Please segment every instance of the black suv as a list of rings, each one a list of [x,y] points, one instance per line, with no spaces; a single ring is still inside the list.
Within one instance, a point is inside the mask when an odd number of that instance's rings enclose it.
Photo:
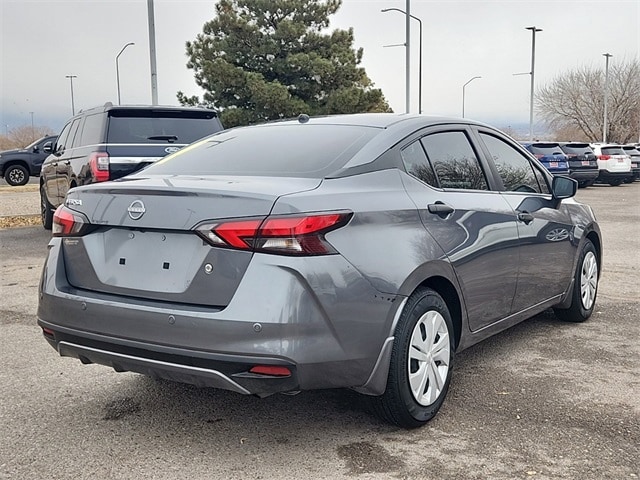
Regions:
[[[593,185],[599,175],[599,171],[597,161],[597,157],[588,143],[578,142],[561,142],[560,146],[562,150],[568,157],[568,164],[570,172],[570,177],[578,181],[580,187],[587,187]]]
[[[52,135],[41,138],[23,149],[7,150],[0,153],[0,175],[4,177],[8,184],[14,186],[25,185],[28,181],[30,176],[39,176],[42,164],[48,154],[46,150],[50,150],[51,145],[55,142],[57,135]]]
[[[121,178],[142,168],[196,140],[222,130],[222,126],[215,111],[209,109],[188,107],[140,106],[115,106],[107,102],[104,106],[80,112],[65,125],[56,142],[50,150],[51,154],[43,163],[40,181],[41,213],[44,228],[51,229],[54,211],[63,201],[69,189],[77,186]]]

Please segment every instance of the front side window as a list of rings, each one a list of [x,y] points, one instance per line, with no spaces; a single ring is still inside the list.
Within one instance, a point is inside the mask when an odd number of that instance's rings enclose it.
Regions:
[[[72,124],[68,123],[63,129],[56,142],[56,144],[54,152],[57,153],[61,153],[65,150],[66,146],[65,146],[69,133]]]
[[[435,133],[424,137],[420,140],[436,173],[441,188],[488,190],[488,186],[485,176],[478,159],[465,133],[460,131]]]
[[[488,150],[505,187],[506,191],[511,191],[537,193],[549,193],[546,182],[542,173],[536,172],[530,161],[522,154],[510,145],[495,136],[480,132],[480,135]],[[541,182],[537,179],[540,178]]]

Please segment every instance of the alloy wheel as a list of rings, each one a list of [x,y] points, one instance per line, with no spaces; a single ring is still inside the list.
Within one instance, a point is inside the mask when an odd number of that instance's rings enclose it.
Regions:
[[[580,284],[581,294],[581,299],[583,307],[588,310],[592,307],[596,296],[598,276],[598,269],[597,260],[593,252],[589,251],[586,254],[583,260],[581,272]]]

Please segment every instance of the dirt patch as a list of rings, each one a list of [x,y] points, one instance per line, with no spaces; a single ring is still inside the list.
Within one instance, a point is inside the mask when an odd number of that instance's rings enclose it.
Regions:
[[[40,215],[19,215],[15,216],[4,216],[0,217],[0,228],[10,228],[32,226],[36,226],[41,224],[41,219]]]

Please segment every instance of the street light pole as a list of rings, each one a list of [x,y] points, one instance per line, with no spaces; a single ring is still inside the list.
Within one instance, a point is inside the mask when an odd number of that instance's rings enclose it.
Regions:
[[[151,83],[152,105],[158,105],[157,73],[156,57],[155,34],[154,5],[152,0],[147,0],[148,12],[149,45],[149,49],[151,73]]]
[[[34,112],[30,111],[32,112],[29,112],[31,117],[31,129],[32,137],[35,137],[34,120]],[[34,139],[35,141],[35,138]]]
[[[534,93],[534,86],[535,64],[535,40],[536,32],[541,32],[542,30],[534,26],[525,28],[532,31],[532,44],[531,65],[531,69],[530,73],[531,77],[530,98],[530,108],[529,131],[529,140],[532,141],[533,139],[533,115]]]
[[[421,114],[422,112],[422,45],[423,41],[422,32],[422,21],[417,17],[413,15],[410,15],[411,18],[418,21],[419,25],[419,36],[420,40],[419,49],[419,85],[418,100],[419,106],[418,113]],[[381,10],[381,12],[396,11],[406,15],[406,12],[400,9],[396,8],[387,8]]]
[[[609,67],[609,58],[614,56],[608,53],[604,53],[603,55],[606,59],[605,74],[604,102],[604,108],[603,131],[603,143],[607,143],[608,119],[608,95],[609,73],[608,75]]]
[[[73,117],[75,114],[74,97],[73,82],[73,78],[77,78],[77,75],[66,75],[65,78],[69,78],[70,82],[71,95],[72,115]]]
[[[117,88],[118,104],[119,106],[121,103],[120,89],[119,70],[119,65],[118,61],[120,56],[128,46],[136,45],[134,44],[136,43],[130,42],[123,46],[121,50],[118,54],[115,59],[116,65]]]
[[[462,118],[466,117],[465,116],[465,89],[467,85],[473,81],[473,80],[483,78],[480,76],[474,76],[465,83],[462,88]]]

